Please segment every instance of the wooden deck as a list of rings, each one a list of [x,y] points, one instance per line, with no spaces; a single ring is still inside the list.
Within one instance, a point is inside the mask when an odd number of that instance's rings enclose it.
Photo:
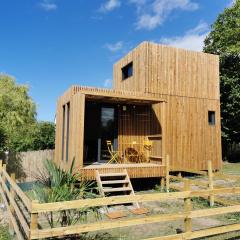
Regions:
[[[94,164],[85,166],[79,170],[82,176],[90,180],[96,179],[95,178],[95,170],[97,170],[101,173],[108,173],[112,172],[113,173],[120,172],[126,169],[130,178],[143,178],[160,177],[165,176],[165,171],[166,167],[163,165],[156,164],[150,163],[138,163],[136,164]]]

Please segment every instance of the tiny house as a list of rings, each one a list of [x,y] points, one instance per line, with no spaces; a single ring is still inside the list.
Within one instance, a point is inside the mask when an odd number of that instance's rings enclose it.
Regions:
[[[144,42],[114,64],[113,83],[113,89],[107,89],[77,86],[72,86],[58,99],[57,110],[55,160],[58,164],[67,169],[75,158],[75,164],[83,176],[94,180],[94,173],[96,169],[103,173],[116,172],[125,168],[131,178],[162,177],[165,173],[166,156],[169,156],[171,169],[180,171],[185,169],[198,170],[207,170],[207,160],[212,160],[213,169],[218,171],[221,167],[221,134],[220,111],[219,72],[219,56],[180,49],[148,42]],[[126,152],[130,149],[142,154],[141,161],[129,161],[126,157]],[[115,153],[122,159],[114,162],[109,161]],[[112,143],[113,155],[109,149],[107,141]],[[145,142],[150,142],[150,148],[146,147]]]

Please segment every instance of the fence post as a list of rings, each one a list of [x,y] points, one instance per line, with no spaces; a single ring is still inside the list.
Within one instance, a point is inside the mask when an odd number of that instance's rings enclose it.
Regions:
[[[163,191],[164,191],[165,185],[165,181],[164,177],[161,177],[160,186],[160,190]]]
[[[170,169],[169,164],[169,155],[166,155],[166,192],[169,192],[169,188],[170,182],[169,173]]]
[[[6,183],[6,178],[4,174],[2,174],[2,188],[3,193],[5,194],[4,187],[3,187]],[[3,164],[2,167],[2,173],[3,173],[4,170],[6,173],[6,164]]]
[[[184,212],[188,215],[189,215],[192,209],[192,206],[191,199],[189,196],[188,198],[184,198]],[[184,231],[187,232],[191,232],[192,230],[192,219],[188,217],[187,216],[184,220]],[[190,183],[189,179],[184,179],[184,191],[191,191],[190,184]]]
[[[32,230],[36,230],[38,227],[38,213],[33,213],[31,212],[30,218],[31,216],[30,224],[29,239],[31,239],[31,234]],[[39,203],[39,201],[37,200],[33,200],[32,203]]]
[[[10,196],[15,202],[15,193],[10,183]],[[9,232],[12,234],[14,232],[14,228],[10,220],[9,225]],[[14,216],[14,208],[10,202],[10,210],[13,216]],[[10,177],[11,177],[11,179],[15,184],[15,173],[12,173]]]
[[[212,163],[209,159],[208,164],[208,176],[209,186],[209,190],[213,190],[213,174],[212,167]],[[214,206],[214,197],[211,193],[209,197],[209,202],[211,207]]]
[[[2,171],[3,167],[2,162],[4,161],[0,160],[0,175],[2,178]],[[0,197],[1,202],[0,200],[0,202],[3,203],[3,199]],[[0,188],[1,186],[3,184],[0,184]]]

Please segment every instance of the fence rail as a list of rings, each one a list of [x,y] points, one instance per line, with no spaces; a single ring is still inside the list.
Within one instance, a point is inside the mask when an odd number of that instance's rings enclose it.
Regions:
[[[207,217],[230,213],[240,212],[240,203],[233,206],[227,206],[207,209],[193,210],[191,199],[194,197],[203,197],[212,198],[217,195],[228,194],[240,194],[240,187],[222,188],[214,188],[214,186],[209,184],[208,189],[200,190],[191,190],[190,180],[182,179],[184,183],[184,190],[181,192],[172,192],[148,194],[128,196],[108,197],[93,199],[76,200],[72,201],[49,203],[40,203],[36,201],[31,201],[18,186],[15,181],[14,175],[9,176],[6,170],[6,166],[0,162],[0,193],[9,213],[10,226],[14,231],[18,239],[34,239],[54,237],[65,236],[89,232],[93,232],[118,228],[163,222],[175,221],[178,220],[184,221],[184,232],[180,234],[150,238],[147,240],[182,239],[192,239],[234,231],[240,230],[240,224],[234,224],[218,227],[210,228],[202,230],[193,231],[192,226],[192,219],[202,217]],[[110,221],[105,220],[94,223],[85,223],[68,226],[49,228],[39,227],[41,224],[41,215],[47,212],[51,212],[55,213],[61,211],[73,209],[84,209],[97,206],[101,207],[109,205],[122,204],[137,202],[165,201],[169,200],[180,199],[184,200],[183,210],[177,213],[150,215],[129,219],[125,219]],[[169,178],[174,177],[168,174]]]

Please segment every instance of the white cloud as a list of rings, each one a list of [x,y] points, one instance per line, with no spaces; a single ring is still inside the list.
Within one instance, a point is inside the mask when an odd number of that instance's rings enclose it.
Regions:
[[[112,85],[112,79],[105,79],[104,82],[104,87],[106,88],[110,88]]]
[[[121,4],[120,0],[108,0],[108,1],[101,5],[100,10],[100,12],[108,12],[113,10],[121,6]]]
[[[193,11],[198,9],[199,7],[197,3],[193,2],[191,1],[193,0],[147,0],[149,1],[143,0],[129,0],[130,3],[134,4],[137,8],[138,15],[138,19],[136,23],[136,28],[139,29],[145,29],[150,30],[154,29],[162,24],[173,11],[178,9],[186,11]]]
[[[112,52],[116,52],[122,50],[123,48],[123,42],[122,41],[118,41],[118,42],[112,44],[108,43],[103,46],[108,49],[108,50]]]
[[[43,10],[48,11],[53,11],[57,9],[57,7],[56,3],[52,2],[48,0],[43,0],[39,5]]]
[[[162,38],[160,41],[160,43],[173,46],[180,48],[192,50],[197,51],[202,51],[204,44],[204,40],[209,32],[209,28],[208,24],[204,22],[200,22],[194,29],[191,29],[184,34],[183,36],[179,36],[168,38]]]

